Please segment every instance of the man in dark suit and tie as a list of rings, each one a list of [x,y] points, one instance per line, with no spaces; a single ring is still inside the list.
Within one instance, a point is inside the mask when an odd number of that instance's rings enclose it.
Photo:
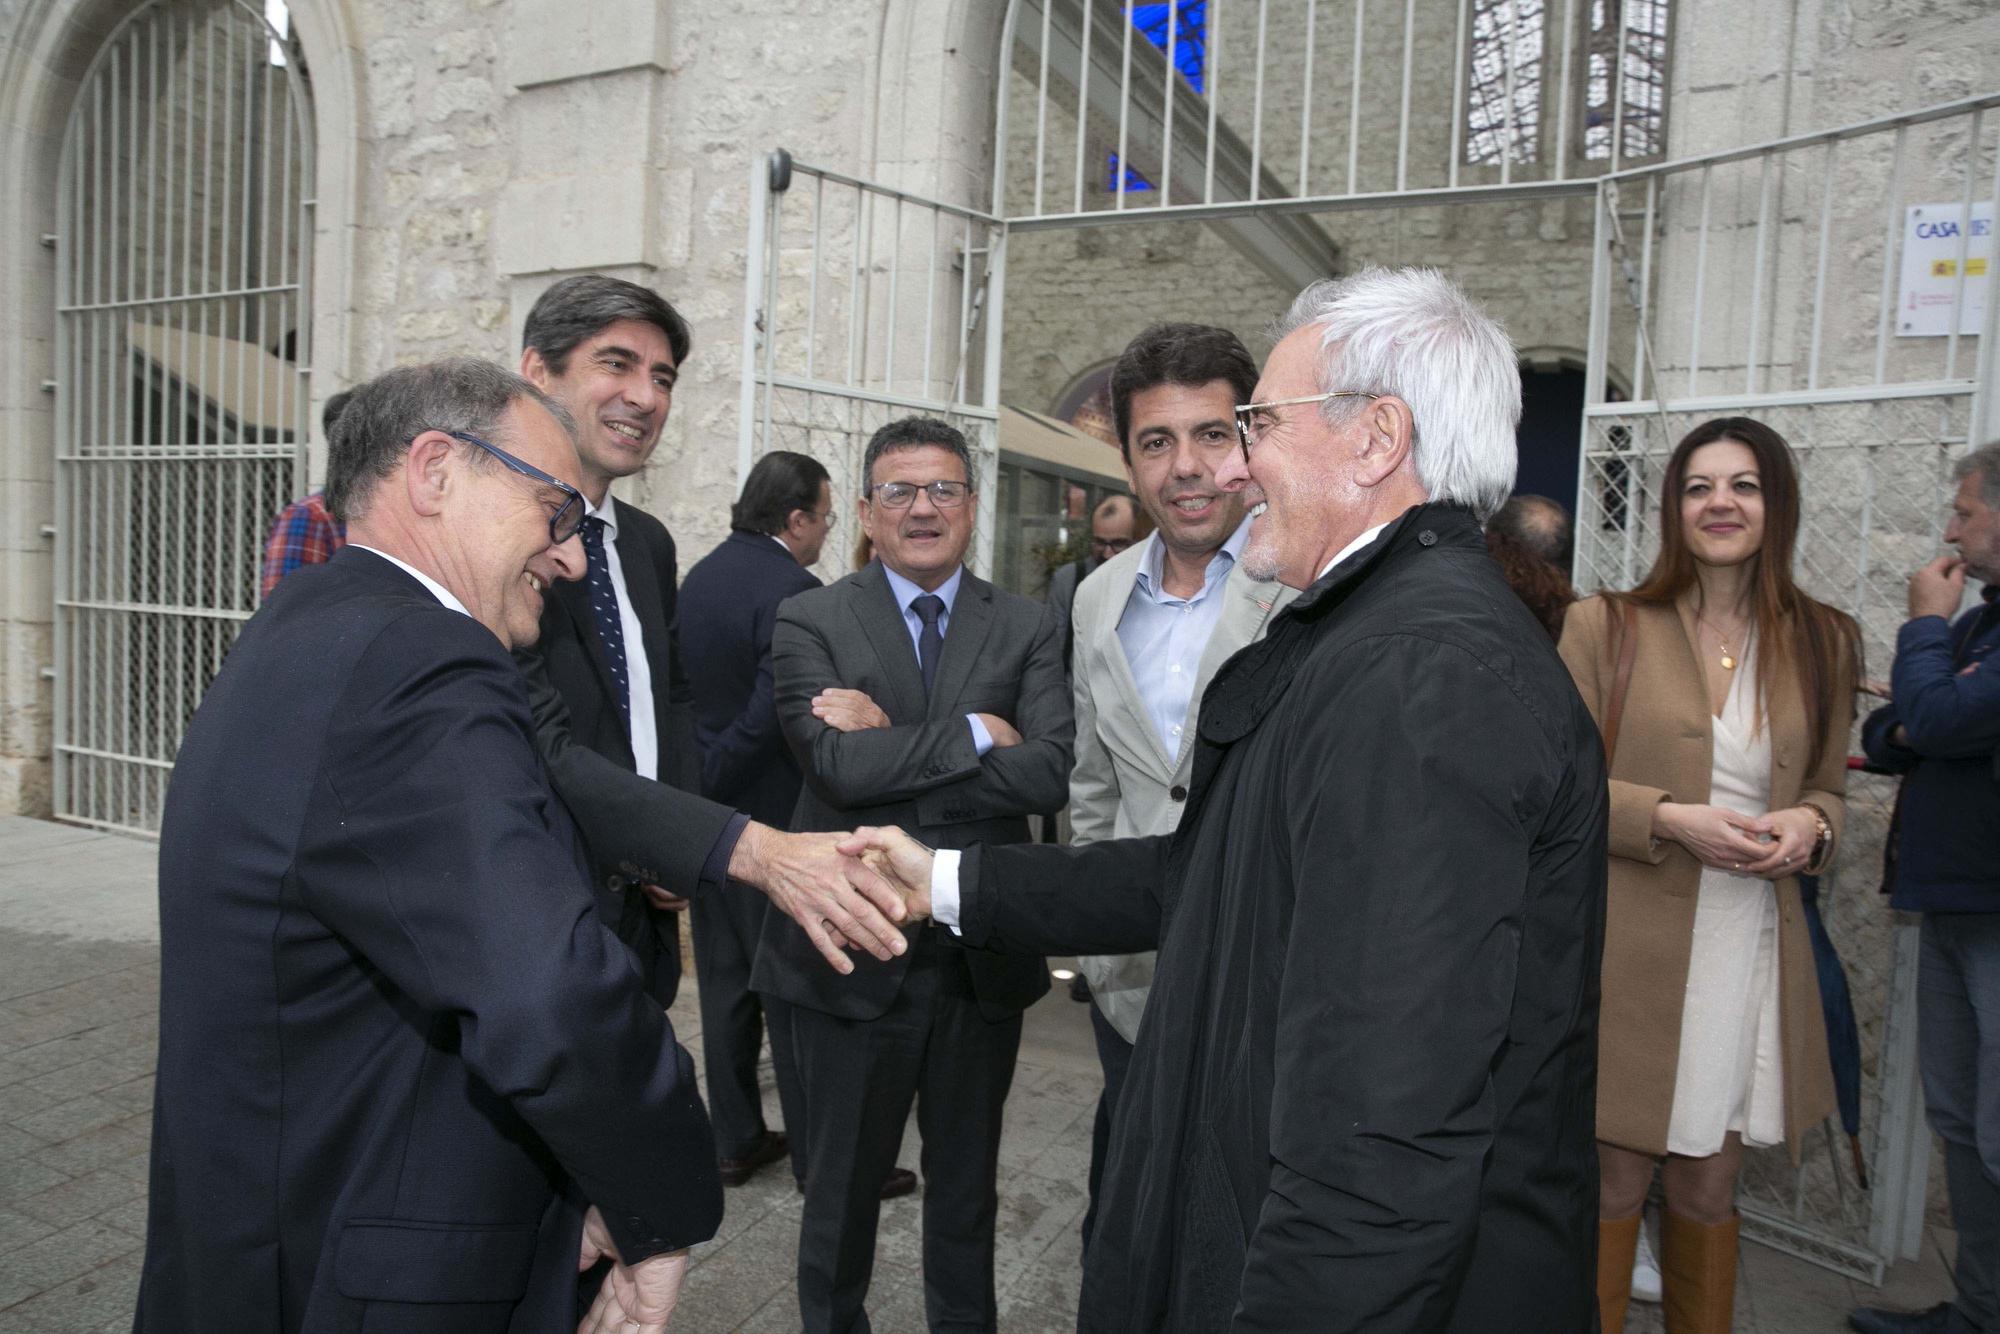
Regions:
[[[677,1296],[686,1247],[714,1235],[722,1211],[712,1141],[689,1058],[592,907],[575,828],[547,787],[522,678],[507,652],[534,639],[547,589],[581,574],[579,468],[565,413],[525,381],[483,361],[461,360],[394,371],[357,391],[333,438],[328,498],[350,541],[331,561],[290,575],[244,629],[184,737],[167,799],[160,853],[162,1004],[146,1253],[137,1330],[540,1332],[574,1326],[578,1263],[618,1257],[593,1317],[608,1328],[661,1330]]]
[[[516,656],[560,695],[568,713],[567,727],[544,727],[542,740],[557,793],[573,809],[588,808],[600,800],[603,767],[566,753],[575,745],[631,773],[688,791],[697,790],[699,761],[693,736],[691,691],[681,657],[676,619],[677,573],[675,546],[667,529],[654,516],[610,495],[612,481],[638,472],[650,458],[671,408],[674,385],[691,343],[688,325],[671,304],[646,287],[601,274],[563,278],[542,293],[526,319],[520,373],[568,409],[575,420],[586,512],[580,534],[588,568],[581,580],[556,586],[544,607],[539,641]],[[633,951],[650,992],[664,1007],[673,1002],[681,970],[678,910],[687,900],[642,876],[636,862],[607,854],[592,842],[593,881],[605,919]]]
[[[859,516],[878,561],[830,586],[796,595],[779,609],[773,644],[777,714],[806,778],[793,826],[803,831],[894,823],[939,848],[1027,841],[1029,815],[1064,803],[1073,727],[1056,628],[1039,605],[990,585],[963,568],[975,517],[969,450],[961,433],[943,421],[909,417],[881,428],[867,445]],[[1021,1033],[1021,1013],[1050,987],[1042,958],[968,952],[945,930],[914,928],[907,953],[883,965],[864,959],[850,978],[827,979],[797,925],[768,917],[752,977],[753,988],[787,1003],[806,1101],[809,1167],[799,1253],[799,1299],[807,1331],[863,1330],[879,1210],[876,1185],[894,1163],[913,1100],[923,1138],[925,1292],[932,1329],[991,1330],[995,1325],[994,1263],[995,1179],[1002,1113]]]

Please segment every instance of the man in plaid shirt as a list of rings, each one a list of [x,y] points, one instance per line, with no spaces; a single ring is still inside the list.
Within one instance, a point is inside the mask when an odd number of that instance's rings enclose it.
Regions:
[[[345,527],[327,508],[323,491],[316,491],[287,505],[275,523],[267,540],[261,578],[260,600],[267,598],[286,574],[303,565],[323,563],[346,543]],[[352,391],[343,391],[326,400],[322,414],[323,431],[329,436]]]

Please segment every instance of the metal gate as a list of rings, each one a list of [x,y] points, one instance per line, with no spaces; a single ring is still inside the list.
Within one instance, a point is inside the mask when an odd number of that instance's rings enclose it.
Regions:
[[[973,450],[978,510],[972,566],[991,571],[997,470],[999,292],[1006,228],[996,217],[792,161],[781,149],[752,168],[739,436],[739,485],[758,455],[773,448],[811,454],[829,470],[836,511],[847,516],[815,569],[828,582],[853,569],[852,498],[863,494],[862,460],[869,435],[895,417],[918,414],[945,419],[963,431]]]
[[[1657,552],[1660,477],[1675,442],[1696,423],[1721,415],[1754,415],[1788,438],[1801,467],[1803,495],[1797,566],[1805,589],[1858,618],[1870,675],[1887,677],[1911,571],[1940,552],[1953,457],[1992,435],[2000,303],[1988,298],[1981,323],[1972,324],[1968,277],[1984,268],[1970,220],[2000,200],[1995,143],[2000,95],[1988,95],[1882,120],[1613,175],[1600,186],[1576,575],[1581,591],[1634,586]],[[1847,831],[1838,863],[1820,883],[1821,913],[1848,974],[1861,1041],[1859,1142],[1870,1179],[1864,1186],[1834,1121],[1810,1140],[1797,1170],[1783,1148],[1748,1154],[1739,1199],[1747,1236],[1875,1283],[1893,1260],[1917,1255],[1931,1155],[1915,1064],[1916,923],[1891,914],[1877,890],[1895,781],[1857,771],[1849,776]],[[1605,368],[1615,344],[1633,366],[1633,401],[1607,402]],[[1921,333],[1924,297],[1908,271],[1913,261],[1941,280],[1928,307],[1937,333]],[[1926,215],[1947,239],[1930,259],[1912,253],[1911,238]]]
[[[312,153],[309,88],[298,45],[239,0],[152,0],[115,29],[85,74],[66,128],[59,179],[57,252],[54,812],[63,820],[145,834],[157,831],[168,773],[194,707],[256,602],[262,541],[274,515],[300,492],[307,435]]]
[[[1989,301],[1980,330],[1961,325],[1973,253],[1964,245],[1934,261],[1956,275],[1946,331],[1914,338],[1897,310],[1907,209],[1936,206],[1962,220],[2000,193],[1992,143],[2000,97],[1986,96],[1867,124],[1669,162],[1672,0],[1165,0],[1011,0],[1004,29],[993,210],[1018,245],[1036,231],[1186,220],[1208,224],[1258,273],[1294,287],[1339,265],[1336,218],[1362,211],[1594,197],[1597,238],[1578,258],[1592,267],[1577,573],[1581,588],[1631,587],[1651,559],[1660,464],[1687,426],[1722,412],[1760,415],[1793,441],[1804,470],[1809,521],[1798,554],[1807,587],[1861,619],[1875,674],[1886,675],[1908,571],[1938,549],[1951,455],[2000,431],[1994,364],[2000,301]],[[1890,797],[1886,780],[1854,774],[1845,854],[1821,890],[1829,929],[1852,974],[1862,1042],[1861,1142],[1872,1179],[1864,1190],[1834,1132],[1815,1137],[1796,1173],[1783,1151],[1752,1156],[1741,1191],[1746,1235],[1872,1282],[1918,1243],[1930,1155],[1914,1064],[1913,938],[1872,894]],[[1629,376],[1632,402],[1612,402],[1608,385]]]

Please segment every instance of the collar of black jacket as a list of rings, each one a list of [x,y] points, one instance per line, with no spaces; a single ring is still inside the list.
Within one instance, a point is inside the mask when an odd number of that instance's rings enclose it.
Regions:
[[[1485,547],[1481,526],[1469,507],[1449,502],[1430,502],[1412,507],[1391,523],[1370,544],[1342,560],[1307,589],[1288,607],[1288,614],[1302,619],[1326,614],[1385,561],[1427,551]]]
[[[1301,594],[1272,624],[1268,635],[1237,654],[1218,672],[1203,699],[1198,725],[1200,737],[1216,745],[1228,745],[1246,735],[1284,690],[1315,637],[1311,631],[1387,563],[1414,558],[1430,551],[1475,549],[1484,552],[1482,529],[1470,509],[1456,503],[1428,503],[1413,507],[1391,523],[1370,544],[1347,557]]]

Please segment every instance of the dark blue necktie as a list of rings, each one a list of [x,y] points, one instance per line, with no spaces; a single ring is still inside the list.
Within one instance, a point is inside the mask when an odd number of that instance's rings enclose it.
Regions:
[[[942,647],[942,633],[939,626],[939,619],[946,609],[942,599],[932,593],[915,598],[910,605],[922,623],[918,639],[918,652],[926,699],[930,696]]]
[[[587,557],[586,585],[593,615],[610,672],[616,687],[617,702],[629,738],[631,728],[629,680],[620,609],[610,573],[603,537],[604,521],[593,514],[583,520],[581,533]]]

